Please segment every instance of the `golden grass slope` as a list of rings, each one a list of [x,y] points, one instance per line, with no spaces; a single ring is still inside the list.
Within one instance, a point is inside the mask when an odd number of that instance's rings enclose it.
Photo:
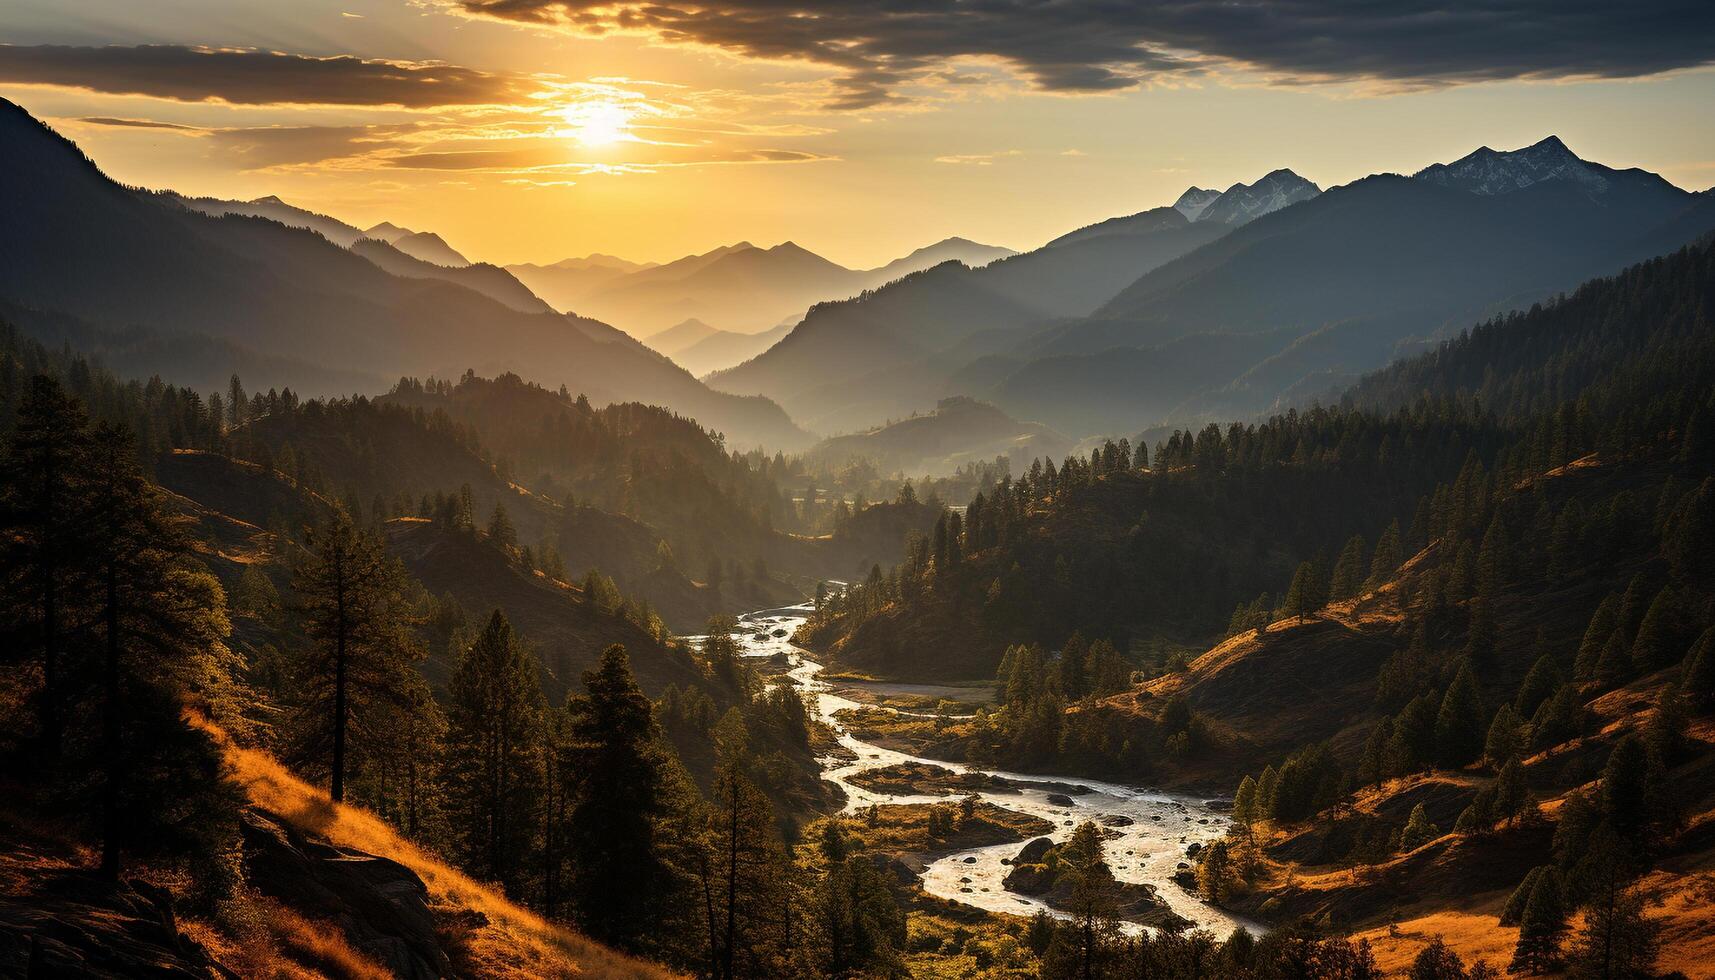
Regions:
[[[363,808],[331,802],[325,793],[291,774],[280,762],[264,752],[237,746],[214,728],[209,728],[223,744],[234,775],[252,804],[284,817],[302,832],[326,838],[335,844],[391,858],[422,877],[434,905],[480,912],[488,924],[472,929],[466,937],[463,966],[473,975],[498,978],[597,977],[624,980],[651,980],[680,976],[662,965],[620,954],[560,925],[554,924],[508,900],[498,889],[477,882],[401,836],[392,826]]]

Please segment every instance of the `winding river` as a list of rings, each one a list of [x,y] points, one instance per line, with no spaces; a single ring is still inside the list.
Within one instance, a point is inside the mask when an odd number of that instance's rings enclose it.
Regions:
[[[1224,835],[1229,819],[1206,805],[1206,800],[1087,779],[1012,772],[914,756],[866,742],[849,733],[837,717],[842,711],[862,706],[819,677],[823,667],[789,639],[811,611],[810,604],[757,611],[740,617],[736,637],[749,657],[786,659],[789,677],[796,682],[819,717],[837,733],[839,742],[853,756],[822,759],[823,776],[846,792],[848,812],[877,804],[945,802],[951,797],[877,792],[852,784],[851,779],[862,772],[911,762],[937,766],[958,773],[982,771],[1024,786],[1018,790],[985,791],[977,794],[995,805],[1041,817],[1055,826],[1048,836],[1060,842],[1082,821],[1094,820],[1108,828],[1107,857],[1118,880],[1151,884],[1174,913],[1223,937],[1238,925],[1255,930],[1258,926],[1207,905],[1171,880],[1191,843],[1205,844]],[[1012,843],[964,850],[936,859],[921,870],[922,885],[929,894],[991,911],[1027,915],[1048,907],[1037,900],[1005,890],[1001,883],[1009,868],[1001,862],[1017,854],[1022,844]],[[1049,802],[1048,796],[1065,791],[1068,784],[1079,788],[1070,807]]]

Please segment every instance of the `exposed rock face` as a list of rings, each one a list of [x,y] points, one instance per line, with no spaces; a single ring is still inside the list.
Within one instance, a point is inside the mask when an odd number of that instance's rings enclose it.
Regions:
[[[42,877],[27,893],[0,901],[0,975],[22,977],[134,978],[145,977],[172,980],[232,976],[212,962],[201,946],[179,932],[170,895],[142,881],[109,882],[85,871],[60,871]]]
[[[307,916],[328,920],[340,926],[352,946],[386,966],[395,976],[417,980],[432,980],[451,974],[451,964],[438,939],[434,914],[429,909],[427,888],[415,872],[394,861],[307,838],[278,817],[258,809],[244,812],[241,827],[249,880],[259,890]]]

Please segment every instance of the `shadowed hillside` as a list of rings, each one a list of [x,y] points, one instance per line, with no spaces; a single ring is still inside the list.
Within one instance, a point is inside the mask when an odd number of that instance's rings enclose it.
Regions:
[[[710,392],[686,373],[605,324],[545,313],[521,314],[481,294],[438,279],[400,278],[308,231],[238,214],[217,218],[186,209],[169,198],[114,185],[72,145],[8,102],[0,110],[0,136],[8,148],[2,167],[11,217],[0,235],[0,296],[37,311],[66,313],[107,326],[209,335],[264,353],[366,373],[375,389],[403,373],[455,375],[468,367],[520,369],[548,383],[571,385],[599,402],[638,398],[674,406],[738,440],[790,447],[803,439],[782,412],[762,399],[741,400]],[[286,375],[252,378],[256,383],[303,388],[324,379]],[[220,376],[182,379],[213,389],[225,382]]]

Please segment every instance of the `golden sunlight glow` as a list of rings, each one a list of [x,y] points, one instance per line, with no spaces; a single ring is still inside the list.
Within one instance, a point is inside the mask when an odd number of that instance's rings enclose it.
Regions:
[[[636,140],[629,127],[636,111],[634,107],[620,102],[604,100],[593,100],[571,104],[560,110],[560,115],[570,124],[569,128],[561,131],[561,135],[569,137],[588,147],[597,147]]]

